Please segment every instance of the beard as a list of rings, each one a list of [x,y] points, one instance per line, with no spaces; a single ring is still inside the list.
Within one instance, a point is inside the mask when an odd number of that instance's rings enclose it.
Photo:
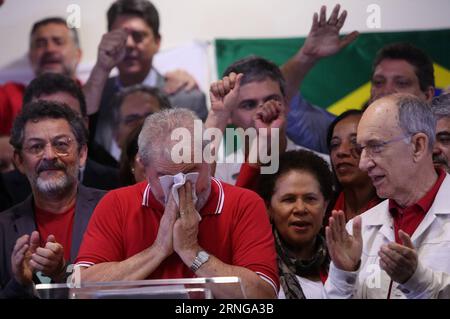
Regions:
[[[68,167],[63,163],[57,161],[53,161],[43,160],[36,169],[37,173],[31,177],[32,182],[39,193],[43,194],[46,196],[58,196],[63,195],[71,189],[76,183],[79,171],[78,167],[75,165]],[[55,170],[62,172],[63,174],[59,174],[56,176],[41,176],[41,173],[50,170]]]

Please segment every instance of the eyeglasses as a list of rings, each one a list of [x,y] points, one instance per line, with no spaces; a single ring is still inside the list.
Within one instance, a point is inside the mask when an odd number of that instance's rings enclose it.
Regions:
[[[366,154],[369,158],[373,158],[382,153],[385,147],[389,144],[403,140],[404,140],[410,137],[410,135],[402,135],[402,136],[394,138],[390,140],[386,141],[369,141],[367,145],[363,146],[357,143],[353,149],[352,147],[352,151],[356,153],[353,155],[361,156],[363,150],[365,150]]]
[[[44,141],[39,141],[33,142],[23,148],[25,152],[34,156],[41,157],[44,153],[46,146],[50,143],[53,150],[58,156],[68,156],[74,141],[72,138],[66,137],[62,137],[53,139],[49,142]]]

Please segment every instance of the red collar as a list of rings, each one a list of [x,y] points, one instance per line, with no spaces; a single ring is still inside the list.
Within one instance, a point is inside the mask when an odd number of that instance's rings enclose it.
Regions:
[[[213,177],[211,177],[211,192],[207,202],[200,212],[200,216],[201,215],[221,214],[224,202],[224,195],[223,186],[221,182]],[[142,192],[142,206],[151,207],[163,213],[164,209],[162,204],[157,200],[151,191],[149,183],[143,182],[139,184],[139,186]]]
[[[444,170],[439,169],[435,171],[438,173],[438,179],[429,191],[416,203],[408,207],[401,207],[398,203],[391,199],[390,198],[388,204],[389,212],[394,216],[397,212],[402,211],[408,211],[414,207],[419,211],[425,215],[431,207],[438,192],[442,183],[445,178],[446,174]]]

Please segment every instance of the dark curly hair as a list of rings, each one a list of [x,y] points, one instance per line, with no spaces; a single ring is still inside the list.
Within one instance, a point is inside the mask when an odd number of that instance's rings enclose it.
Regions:
[[[81,115],[83,117],[87,116],[87,109],[85,97],[80,86],[72,79],[64,75],[55,73],[45,73],[33,79],[30,83],[26,88],[23,99],[23,104],[26,105],[30,103],[34,99],[39,99],[43,95],[48,95],[58,93],[66,93],[73,97],[79,102]]]
[[[275,190],[275,184],[280,177],[294,170],[307,172],[313,175],[317,180],[319,184],[321,193],[326,201],[330,201],[333,194],[333,178],[328,163],[323,159],[317,155],[309,151],[303,150],[296,150],[294,151],[289,151],[281,155],[279,159],[279,170],[274,174],[264,174],[260,175],[258,191],[259,195],[266,201],[266,204],[270,202]]]
[[[22,111],[16,118],[11,131],[10,144],[18,151],[22,150],[26,123],[40,119],[50,118],[51,119],[64,119],[68,122],[75,137],[78,143],[78,152],[87,142],[87,130],[83,123],[82,118],[66,104],[42,100],[38,100],[23,107]]]

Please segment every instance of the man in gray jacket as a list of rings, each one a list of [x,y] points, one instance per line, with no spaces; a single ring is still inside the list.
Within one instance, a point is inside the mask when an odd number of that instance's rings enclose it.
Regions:
[[[0,298],[23,298],[32,297],[34,284],[45,282],[64,282],[69,265],[74,261],[90,216],[97,203],[104,196],[104,191],[83,187],[78,180],[80,167],[84,166],[87,158],[86,130],[80,117],[67,106],[56,102],[39,101],[30,103],[15,120],[11,136],[11,143],[14,148],[14,159],[17,167],[29,180],[33,193],[23,202],[0,214]]]

